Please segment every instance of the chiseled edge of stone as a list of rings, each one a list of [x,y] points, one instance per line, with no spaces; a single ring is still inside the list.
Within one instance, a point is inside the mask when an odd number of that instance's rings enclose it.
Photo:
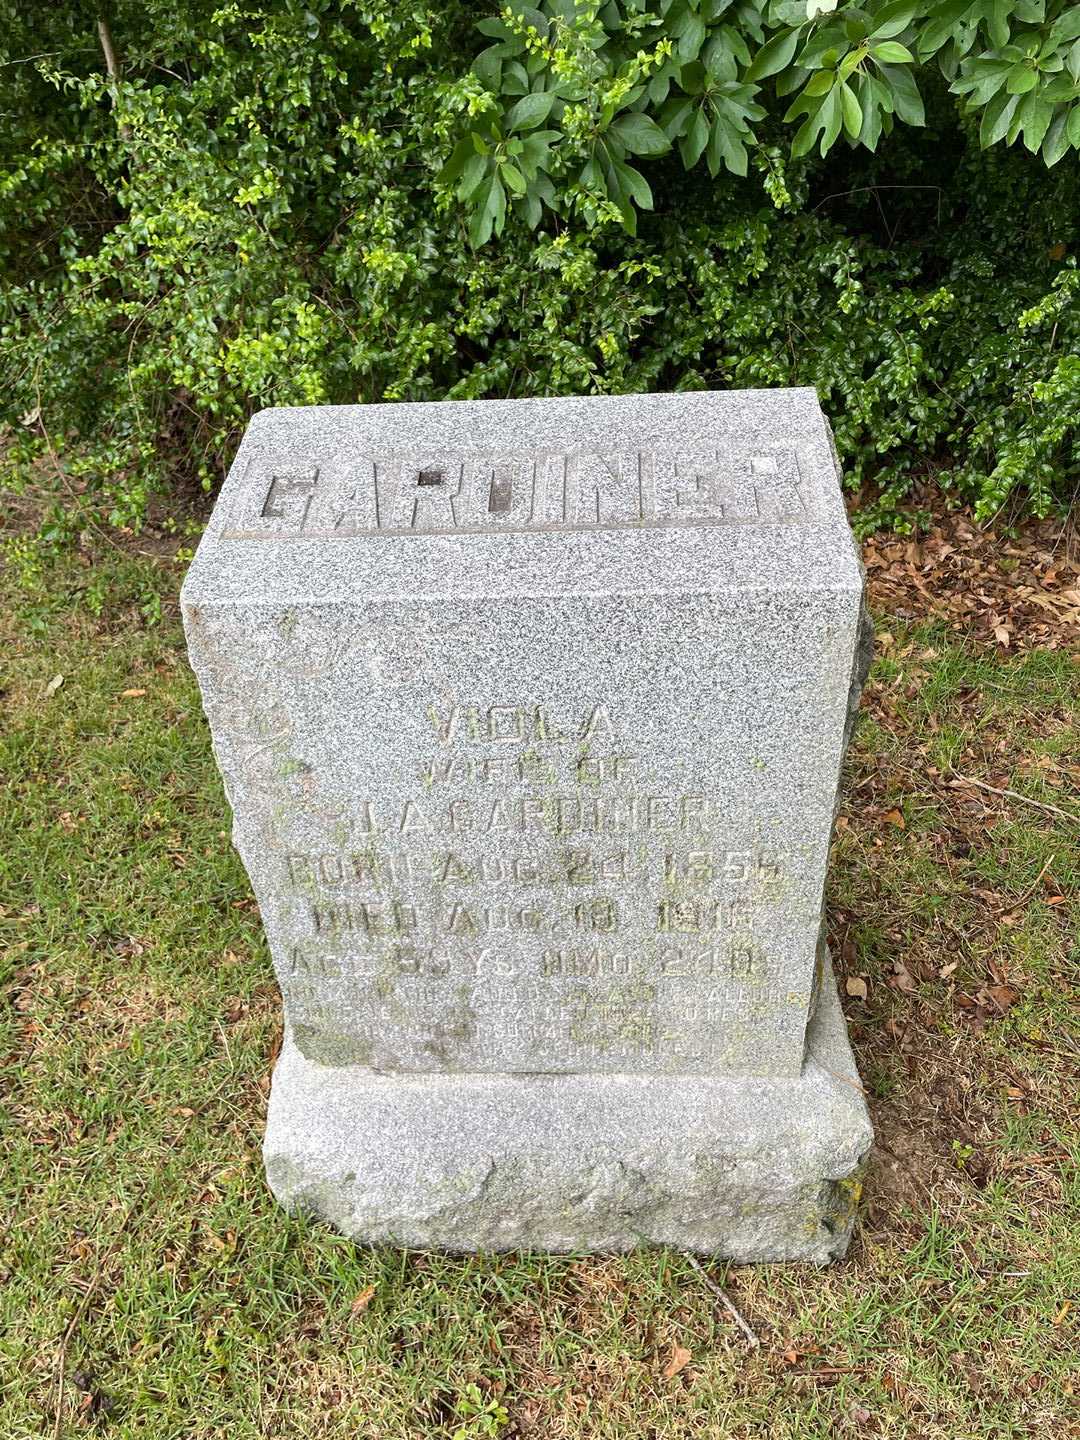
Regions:
[[[830,976],[813,1022],[804,1074],[790,1081],[618,1076],[377,1076],[358,1067],[328,1068],[304,1060],[287,1038],[275,1073],[263,1151],[270,1188],[287,1209],[329,1222],[360,1242],[452,1251],[531,1249],[559,1252],[623,1251],[642,1245],[666,1245],[741,1262],[804,1260],[823,1265],[844,1255],[851,1236],[872,1129],[846,1035],[838,997]],[[415,1157],[438,1155],[428,1174]],[[574,1099],[559,1111],[560,1096]]]
[[[846,753],[853,731],[862,691],[872,663],[875,639],[873,623],[865,598],[865,571],[859,545],[849,525],[848,530],[857,573],[862,582],[856,638],[849,688],[847,714],[843,738],[842,759]],[[838,497],[843,508],[843,474],[832,427],[822,410],[821,417],[836,475]]]
[[[396,427],[411,415],[423,415],[426,421],[439,421],[453,430],[464,422],[468,411],[509,414],[513,406],[521,413],[579,409],[601,413],[637,405],[647,410],[673,400],[706,405],[712,400],[732,417],[743,407],[752,412],[769,405],[771,396],[779,409],[786,406],[806,412],[806,439],[820,426],[824,428],[839,480],[840,473],[832,433],[815,390],[810,387],[762,387],[746,390],[640,392],[631,395],[519,397],[510,399],[413,402],[382,402],[360,405],[267,407],[252,415],[230,466],[181,588],[181,607],[195,606],[207,598],[199,593],[201,573],[211,551],[225,537],[234,507],[247,484],[251,463],[271,448],[298,444],[303,449],[311,444],[310,428],[319,422],[331,431],[347,429],[353,416],[366,424],[387,417]],[[823,507],[820,524],[846,519],[838,483],[835,493],[826,485],[820,486],[819,499]]]
[[[862,691],[873,660],[875,634],[872,619],[866,602],[865,573],[860,547],[848,523],[843,499],[842,470],[831,425],[823,410],[819,411],[836,476],[836,500],[843,514],[856,571],[861,583],[858,606],[847,703],[830,828],[830,840],[841,802],[843,766],[855,727]],[[823,993],[828,989],[824,979],[831,971],[827,942],[827,920],[824,893],[822,899],[815,971],[809,1011],[811,1019],[819,1007]],[[810,1035],[808,1026],[806,1050],[809,1054]]]

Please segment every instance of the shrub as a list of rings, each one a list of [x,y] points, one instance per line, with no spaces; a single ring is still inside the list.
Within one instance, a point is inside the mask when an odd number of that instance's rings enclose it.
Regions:
[[[924,77],[926,127],[898,127],[877,155],[864,147],[792,157],[782,119],[759,121],[747,177],[685,170],[679,153],[639,161],[655,206],[630,228],[623,207],[580,202],[572,171],[550,170],[564,198],[535,217],[524,203],[508,205],[499,237],[484,244],[451,176],[468,109],[489,116],[490,93],[470,68],[481,45],[471,6],[404,0],[268,0],[218,5],[192,0],[129,0],[112,8],[107,29],[117,66],[110,75],[94,20],[76,3],[29,15],[15,0],[0,0],[6,113],[16,118],[0,136],[0,363],[12,474],[47,445],[111,523],[137,527],[153,490],[184,474],[215,485],[250,411],[265,405],[788,384],[815,384],[833,421],[850,484],[865,487],[861,524],[906,523],[913,481],[931,476],[991,516],[1013,495],[1041,514],[1074,483],[1079,426],[1075,165],[1047,168],[1016,149],[979,150],[973,119],[959,115],[945,80]],[[80,520],[64,498],[48,522],[58,540]]]
[[[922,126],[926,115],[916,76],[921,66],[939,73],[966,113],[978,118],[981,144],[1019,141],[1051,167],[1080,143],[1080,8],[1071,0],[929,0],[868,0],[863,4],[826,0],[539,0],[535,7],[509,0],[495,17],[481,20],[476,28],[494,41],[475,58],[470,75],[452,94],[470,120],[443,173],[470,207],[472,236],[478,244],[502,230],[508,205],[519,205],[531,225],[538,223],[546,206],[562,214],[617,218],[632,232],[637,210],[653,208],[649,182],[633,162],[677,148],[687,170],[704,160],[710,173],[748,174],[748,153],[769,117],[793,124],[792,157],[818,149],[823,158],[841,139],[872,152],[897,123]]]

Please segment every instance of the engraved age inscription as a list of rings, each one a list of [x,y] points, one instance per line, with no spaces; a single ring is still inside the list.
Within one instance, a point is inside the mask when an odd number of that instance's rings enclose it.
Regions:
[[[604,703],[563,715],[542,704],[501,699],[430,708],[424,718],[431,747],[414,761],[415,791],[392,801],[355,797],[347,843],[285,850],[280,856],[280,910],[287,918],[283,985],[297,1029],[347,1037],[346,1058],[387,1069],[752,1071],[778,1013],[808,1004],[806,992],[784,993],[771,972],[766,931],[799,857],[762,847],[733,832],[723,809],[708,795],[655,785],[647,764]]]

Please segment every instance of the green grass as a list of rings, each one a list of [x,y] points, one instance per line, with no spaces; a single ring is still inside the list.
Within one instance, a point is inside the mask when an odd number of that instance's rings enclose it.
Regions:
[[[365,1250],[275,1207],[262,1181],[259,1146],[279,1010],[274,980],[245,877],[227,841],[229,821],[175,614],[180,566],[111,554],[93,572],[72,564],[7,587],[4,616],[0,903],[6,999],[0,1036],[5,1234],[0,1262],[0,1434],[13,1440],[46,1435],[245,1440],[249,1437],[782,1437],[999,1437],[1065,1434],[1080,1382],[1070,1370],[1077,1285],[1077,1138],[1069,1109],[1077,1052],[1068,1010],[1077,957],[1071,910],[1080,886],[1077,828],[1049,811],[957,784],[952,771],[1076,812],[1078,666],[1063,652],[1008,658],[967,649],[938,631],[891,622],[848,773],[829,898],[841,970],[867,979],[869,995],[846,1003],[880,1141],[850,1259],[824,1273],[800,1266],[739,1270],[711,1267],[763,1340],[753,1353],[684,1256],[646,1251],[626,1257],[446,1257]],[[663,1376],[676,1345],[692,1356],[673,1378]],[[986,992],[1004,984],[1016,997],[997,1008]]]

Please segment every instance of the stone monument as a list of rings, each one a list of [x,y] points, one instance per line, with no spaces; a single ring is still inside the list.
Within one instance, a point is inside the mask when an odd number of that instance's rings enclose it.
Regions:
[[[843,507],[831,434],[812,390],[796,390],[275,409],[254,417],[182,589],[183,619],[234,821],[233,838],[252,880],[284,999],[287,1030],[271,1093],[264,1156],[271,1189],[285,1205],[319,1215],[362,1241],[464,1250],[517,1247],[586,1252],[660,1243],[749,1260],[837,1257],[847,1246],[871,1131],[836,994],[823,933],[823,887],[842,756],[869,650],[861,567]]]

